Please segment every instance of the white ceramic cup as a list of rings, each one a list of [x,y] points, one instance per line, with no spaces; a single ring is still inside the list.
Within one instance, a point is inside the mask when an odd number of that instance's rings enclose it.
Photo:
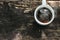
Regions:
[[[47,4],[46,0],[42,0],[42,5],[38,6],[35,11],[34,13],[34,17],[37,23],[41,25],[47,25],[51,23],[54,19],[55,18],[55,14],[53,8]],[[50,21],[46,23],[43,23],[37,19],[37,13],[39,9],[41,9],[42,8],[48,8],[46,9],[50,10],[51,14],[52,12],[52,17]]]

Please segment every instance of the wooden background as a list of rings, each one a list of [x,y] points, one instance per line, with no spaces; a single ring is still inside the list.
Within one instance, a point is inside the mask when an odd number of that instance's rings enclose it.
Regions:
[[[3,16],[4,21],[2,20],[4,22],[2,26],[4,26],[4,28],[1,28],[1,22],[0,22],[0,40],[60,40],[60,1],[57,1],[57,2],[56,1],[52,2],[51,0],[50,2],[47,2],[52,7],[52,6],[55,12],[55,20],[50,25],[47,26],[42,26],[36,23],[36,21],[34,20],[34,15],[33,15],[34,14],[34,11],[36,7],[38,7],[39,5],[41,5],[41,1],[39,0],[38,1],[32,1],[32,0],[28,1],[27,0],[20,1],[20,2],[18,1],[18,3],[14,2],[11,3],[15,5],[15,10],[14,7],[12,8],[12,7],[10,8],[12,11],[10,11],[8,10],[6,11],[6,9],[8,9],[8,8],[3,8],[5,10],[1,12],[5,12],[0,15],[6,15],[5,17]],[[14,15],[12,16],[14,18],[12,19],[13,20],[12,23],[8,21],[11,21],[11,20],[6,20],[11,18],[11,16],[8,16],[8,15]],[[13,24],[13,26],[9,26],[10,24]],[[11,31],[10,28],[15,29]],[[2,19],[2,17],[0,17],[0,19]],[[2,33],[1,33],[1,29],[2,29]],[[15,27],[15,24],[17,27]],[[3,4],[0,2],[0,3]],[[7,13],[7,14],[4,13]],[[19,27],[18,24],[19,24]],[[14,11],[12,12],[12,11]],[[17,21],[17,20],[19,20]],[[14,23],[16,23],[14,24]],[[10,6],[10,5],[9,5]],[[10,13],[9,12],[10,12]],[[6,16],[7,16],[7,17]],[[6,22],[6,23],[5,22]],[[5,24],[4,23],[5,23]]]

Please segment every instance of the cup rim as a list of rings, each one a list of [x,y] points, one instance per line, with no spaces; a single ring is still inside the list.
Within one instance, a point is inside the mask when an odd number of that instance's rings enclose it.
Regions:
[[[48,5],[41,5],[39,6],[35,9],[34,16],[36,22],[41,25],[48,25],[49,24],[54,20],[55,16],[53,8]],[[52,14],[52,17],[50,21],[46,23],[44,23],[40,22],[37,18],[37,11],[42,8],[46,8],[50,10]]]

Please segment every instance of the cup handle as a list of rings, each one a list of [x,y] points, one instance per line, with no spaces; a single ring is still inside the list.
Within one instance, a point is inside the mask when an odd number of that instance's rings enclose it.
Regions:
[[[42,0],[42,5],[46,5],[47,4],[46,0]]]

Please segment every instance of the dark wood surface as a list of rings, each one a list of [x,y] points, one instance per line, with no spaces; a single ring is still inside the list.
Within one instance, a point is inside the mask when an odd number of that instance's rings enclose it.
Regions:
[[[14,8],[14,6],[13,7],[9,7],[9,6],[1,5],[0,7],[3,7],[3,8],[0,8],[1,10],[0,10],[0,40],[60,40],[60,6],[59,6],[60,4],[58,6],[51,5],[52,3],[49,4],[52,6],[55,12],[55,18],[54,21],[50,25],[44,26],[38,24],[38,23],[36,23],[36,21],[34,20],[34,11],[37,6],[41,4],[38,3],[35,5],[32,4],[32,5],[30,5],[31,7],[28,6],[27,8],[28,8],[28,10],[31,10],[24,13],[24,11],[26,11],[27,9],[25,8],[25,6],[24,7],[18,8],[18,9]],[[59,3],[56,3],[56,5]],[[36,6],[35,8],[33,6]],[[53,6],[54,6],[54,7]],[[30,8],[30,9],[29,9]],[[9,16],[8,16],[9,15]]]

